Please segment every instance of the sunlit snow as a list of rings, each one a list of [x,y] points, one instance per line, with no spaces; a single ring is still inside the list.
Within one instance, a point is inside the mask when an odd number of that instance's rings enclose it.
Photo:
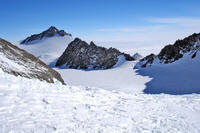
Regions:
[[[66,86],[60,84],[59,82],[55,84],[51,84],[37,80],[26,79],[21,77],[16,77],[5,73],[1,71],[0,74],[0,130],[1,133],[30,133],[34,133],[35,132],[40,133],[48,132],[46,133],[77,132],[110,132],[124,132],[129,133],[138,132],[167,132],[171,133],[178,132],[187,133],[189,132],[196,133],[200,132],[200,95],[190,95],[176,96],[160,94],[162,95],[151,95],[138,93],[128,94],[116,91],[108,91],[101,89],[84,87]]]

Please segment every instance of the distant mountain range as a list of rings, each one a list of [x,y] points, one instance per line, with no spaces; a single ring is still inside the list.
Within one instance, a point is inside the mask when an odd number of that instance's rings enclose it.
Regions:
[[[15,75],[19,75],[30,78],[37,78],[41,80],[45,80],[48,82],[54,82],[54,78],[64,83],[64,82],[60,75],[55,71],[47,66],[67,69],[68,68],[90,70],[103,70],[118,67],[127,61],[133,61],[138,60],[134,66],[138,75],[147,76],[153,79],[146,84],[146,88],[143,92],[150,93],[186,94],[195,93],[200,93],[199,80],[200,71],[198,71],[200,64],[200,34],[193,34],[181,40],[177,40],[174,44],[167,45],[162,49],[158,55],[153,54],[153,53],[143,58],[140,54],[137,53],[132,56],[126,53],[121,52],[115,48],[107,48],[98,46],[93,42],[88,43],[78,38],[73,38],[71,34],[67,33],[63,30],[59,30],[52,26],[50,28],[38,34],[32,35],[19,43],[18,45],[21,49],[2,39],[1,38],[0,45],[1,58],[0,67],[6,72]],[[26,51],[30,52],[31,54],[27,53]]]
[[[32,35],[24,40],[20,43],[19,47],[25,49],[39,58],[47,64],[52,67],[64,65],[65,63],[66,67],[66,68],[85,69],[106,69],[111,68],[120,62],[121,62],[121,58],[118,57],[124,56],[124,61],[136,60],[135,59],[135,58],[114,48],[109,48],[109,49],[95,45],[92,41],[89,45],[84,41],[78,38],[73,39],[72,35],[68,33],[67,33],[63,30],[59,30],[53,26],[50,27],[50,28],[38,34]]]

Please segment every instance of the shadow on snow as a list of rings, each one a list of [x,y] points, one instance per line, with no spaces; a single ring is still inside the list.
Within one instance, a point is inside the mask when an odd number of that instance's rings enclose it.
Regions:
[[[174,63],[175,64],[164,67],[166,66],[156,66],[138,69],[136,71],[138,75],[147,76],[151,78],[152,78],[152,80],[146,83],[146,88],[144,89],[144,93],[149,94],[158,94],[162,93],[175,95],[194,94],[192,93],[200,94],[200,72],[199,67],[198,69],[196,65],[187,65],[185,66],[184,64],[180,65],[177,65]]]

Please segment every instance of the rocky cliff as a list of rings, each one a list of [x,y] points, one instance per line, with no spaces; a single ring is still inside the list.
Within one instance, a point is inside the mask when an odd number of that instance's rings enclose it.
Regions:
[[[127,61],[136,60],[128,54],[123,53],[118,50],[114,48],[109,48],[109,49],[102,47],[96,45],[92,42],[89,44],[82,40],[78,38],[75,39],[75,40],[71,42],[65,50],[63,54],[60,56],[56,63],[56,66],[60,66],[65,65],[70,68],[79,69],[108,69],[114,66],[119,60],[119,56],[123,56]]]

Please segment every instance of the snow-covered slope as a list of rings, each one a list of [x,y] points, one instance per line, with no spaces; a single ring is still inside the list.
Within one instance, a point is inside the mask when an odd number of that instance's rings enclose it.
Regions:
[[[108,90],[118,90],[129,93],[132,92],[141,92],[146,88],[145,84],[151,80],[151,78],[143,76],[137,74],[136,70],[133,69],[133,67],[137,61],[126,61],[122,58],[121,57],[119,61],[114,68],[105,70],[99,70],[89,71],[70,69],[63,69],[55,68],[55,70],[59,72],[63,78],[65,82],[69,85],[84,86],[97,87],[102,88]]]
[[[7,41],[0,38],[0,67],[3,71],[16,76],[22,76],[28,78],[35,78],[49,82],[54,82],[55,78],[63,83],[65,82],[63,80],[59,73],[52,69],[47,66],[47,65],[31,54],[30,54],[24,50],[23,50],[19,48]]]
[[[200,74],[199,68],[200,64],[200,33],[195,35],[195,33],[190,36],[187,37],[182,40],[178,40],[172,45],[168,45],[163,48],[158,55],[150,54],[152,55],[147,56],[139,61],[134,68],[139,70],[135,70],[139,75],[151,77],[152,79],[150,82],[146,83],[146,87],[144,91],[144,92],[152,94],[162,93],[173,94],[189,94],[196,93],[200,94],[200,84],[199,80]]]
[[[147,67],[156,64],[169,64],[180,60],[180,59],[185,56],[183,55],[187,55],[191,56],[191,59],[195,58],[197,53],[200,51],[200,33],[197,34],[195,33],[187,37],[182,40],[177,40],[172,46],[171,44],[167,45],[163,48],[161,50],[159,54],[157,55],[153,54],[153,53],[147,56],[140,60],[140,61],[137,66],[138,68],[143,67]]]
[[[152,95],[133,93],[135,94],[126,94],[121,92],[115,91],[112,92],[99,89],[84,87],[64,86],[59,83],[53,84],[42,82],[38,80],[32,80],[20,77],[17,77],[7,74],[0,70],[0,133],[45,133],[43,132],[51,133],[77,132],[108,133],[114,132],[119,133],[127,133],[154,132],[173,133],[177,132],[186,133],[192,132],[193,133],[200,133],[200,95],[186,95],[182,96],[164,95]]]
[[[16,45],[21,48],[24,49],[37,57],[38,57],[48,65],[56,60],[64,51],[68,45],[73,39],[74,38],[70,35],[58,36],[60,35],[55,34],[54,36],[48,37],[43,37],[42,39],[34,40],[25,44],[20,44],[20,42]]]
[[[156,58],[154,61],[151,65],[151,67],[136,69],[136,71],[139,75],[143,76],[147,76],[153,79],[146,83],[146,87],[144,91],[145,92],[151,94],[165,93],[170,94],[189,94],[196,93],[200,94],[200,73],[199,69],[200,63],[200,55],[199,51],[196,55],[196,57],[192,59],[190,54],[185,54],[182,58],[175,62],[168,64],[161,64]]]

